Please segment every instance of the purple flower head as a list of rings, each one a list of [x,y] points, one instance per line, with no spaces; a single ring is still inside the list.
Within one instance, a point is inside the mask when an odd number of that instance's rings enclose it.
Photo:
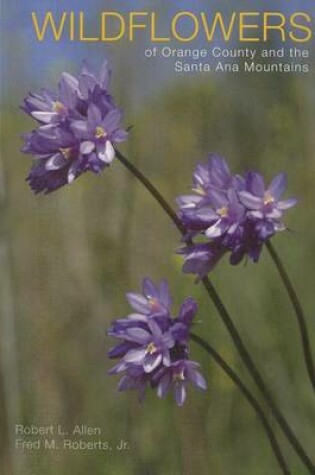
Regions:
[[[172,375],[172,380],[175,385],[176,380],[185,382],[184,387],[190,381],[199,380],[195,368],[197,364],[189,361],[189,331],[197,311],[196,302],[191,298],[187,298],[183,303],[176,319],[171,316],[171,299],[166,281],[162,281],[160,285],[156,285],[147,277],[143,282],[143,295],[132,293],[127,293],[127,299],[136,312],[129,315],[125,318],[114,321],[107,335],[118,339],[119,343],[108,351],[108,356],[112,359],[121,359],[110,371],[110,374],[123,374],[118,390],[137,389],[141,400],[144,395],[145,389],[148,385],[152,388],[158,388],[162,376],[165,381],[167,377],[164,370],[169,369],[168,375]]]
[[[43,192],[47,193],[73,181],[83,173],[88,171],[99,173],[110,165],[115,155],[114,144],[126,140],[128,134],[120,125],[122,113],[115,105],[113,100],[107,90],[110,74],[105,61],[97,78],[85,65],[78,79],[67,73],[63,73],[58,85],[58,92],[54,93],[43,88],[39,94],[30,93],[25,99],[22,109],[40,124],[36,130],[24,136],[24,146],[21,151],[34,155],[35,162],[27,178],[31,187],[36,193]]]
[[[263,179],[258,173],[249,172],[243,177],[239,175],[232,175],[224,159],[213,154],[205,164],[197,166],[193,178],[194,186],[193,190],[195,194],[179,196],[176,201],[179,207],[178,215],[187,231],[187,238],[200,237],[202,241],[193,245],[189,245],[179,251],[185,258],[183,271],[197,274],[201,278],[211,271],[225,252],[231,253],[230,261],[234,266],[247,256],[256,263],[259,259],[264,243],[277,232],[287,229],[282,220],[285,211],[294,206],[298,200],[292,198],[284,200],[280,199],[286,187],[286,176],[282,172],[274,178],[268,188],[265,187]]]

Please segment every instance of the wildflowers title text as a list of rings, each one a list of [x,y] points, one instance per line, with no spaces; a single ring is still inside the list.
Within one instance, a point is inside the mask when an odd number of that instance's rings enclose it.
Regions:
[[[147,35],[152,43],[167,43],[173,40],[185,43],[198,39],[202,39],[208,42],[219,40],[226,42],[233,41],[252,43],[267,42],[271,40],[279,41],[283,43],[290,40],[295,43],[307,43],[313,38],[314,30],[314,19],[307,11],[296,11],[290,15],[277,11],[250,11],[232,12],[225,14],[219,11],[211,12],[202,11],[198,13],[187,11],[179,11],[167,20],[154,11],[132,11],[125,13],[114,11],[103,11],[98,13],[97,24],[97,31],[92,31],[87,27],[91,20],[84,12],[64,11],[57,15],[48,10],[43,16],[34,11],[31,15],[35,35],[38,41],[52,38],[55,42],[66,40],[84,42],[103,42],[110,43],[125,40],[132,42],[142,35]]]

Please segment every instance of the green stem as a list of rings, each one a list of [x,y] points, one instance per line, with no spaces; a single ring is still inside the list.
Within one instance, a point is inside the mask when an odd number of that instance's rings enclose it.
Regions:
[[[267,387],[254,362],[244,344],[229,314],[216,290],[210,281],[207,277],[202,279],[202,283],[211,299],[216,307],[220,316],[226,327],[240,355],[242,360],[246,366],[257,386],[260,390],[279,424],[294,449],[304,464],[308,469],[310,473],[315,475],[315,467],[307,454],[274,401]],[[186,231],[172,207],[166,201],[159,191],[155,187],[122,153],[116,150],[116,157],[145,187],[157,201],[184,237]]]
[[[260,405],[257,400],[243,382],[233,370],[219,354],[215,349],[200,337],[192,333],[190,335],[191,339],[205,350],[210,356],[223,370],[227,375],[236,385],[255,411],[261,422],[267,435],[273,451],[281,468],[283,473],[289,475],[291,473],[282,453],[274,433]]]
[[[311,350],[306,321],[302,307],[299,300],[296,292],[287,272],[282,261],[270,241],[266,241],[266,246],[273,261],[278,271],[282,281],[286,289],[296,314],[299,326],[301,337],[304,356],[305,361],[310,380],[314,390],[315,390],[315,368]]]

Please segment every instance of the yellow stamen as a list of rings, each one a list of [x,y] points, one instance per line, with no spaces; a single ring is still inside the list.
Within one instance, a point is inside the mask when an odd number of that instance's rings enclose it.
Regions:
[[[99,139],[108,137],[106,132],[102,127],[98,126],[97,128],[96,126],[95,133],[95,138]]]
[[[228,209],[227,207],[223,207],[217,210],[217,211],[219,215],[223,218],[226,218],[228,215]]]
[[[148,300],[149,306],[150,306],[152,310],[157,309],[159,308],[159,304],[157,300],[158,299],[153,298],[149,298]]]
[[[264,205],[266,205],[274,203],[274,199],[271,194],[267,193],[266,193],[264,197]]]
[[[151,355],[157,352],[157,349],[154,343],[152,341],[146,348],[146,353],[149,353]]]
[[[175,373],[173,376],[173,380],[174,382],[183,381],[185,380],[184,371],[180,372],[182,373]]]
[[[61,152],[65,159],[69,159],[71,155],[71,148],[60,148],[60,152]]]
[[[204,196],[207,194],[205,192],[198,184],[196,188],[193,188],[193,191],[199,195]]]
[[[61,113],[65,111],[65,106],[59,101],[57,101],[53,103],[53,108],[54,112]]]

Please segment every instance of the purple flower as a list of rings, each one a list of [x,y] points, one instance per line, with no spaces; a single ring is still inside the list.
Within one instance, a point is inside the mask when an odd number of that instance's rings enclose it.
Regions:
[[[146,387],[150,385],[150,376],[146,373],[143,370],[140,366],[129,366],[126,371],[126,372],[120,381],[118,387],[118,391],[134,390],[138,390],[138,397],[141,403],[145,396]]]
[[[245,209],[239,202],[237,194],[233,189],[229,189],[226,193],[222,192],[210,191],[209,195],[211,199],[211,208],[204,210],[205,214],[207,213],[211,219],[211,224],[205,231],[205,235],[209,238],[218,238],[225,234],[232,235],[236,232],[243,219],[245,213]]]
[[[149,331],[139,328],[131,328],[126,330],[125,334],[120,336],[122,338],[137,343],[137,347],[128,351],[122,359],[127,363],[131,363],[142,366],[146,373],[150,373],[162,363],[165,366],[170,366],[170,350],[174,345],[174,340],[170,332],[163,332],[157,323],[153,319],[148,320]]]
[[[295,198],[280,200],[280,198],[284,191],[287,185],[287,179],[285,174],[283,173],[278,174],[272,181],[269,187],[266,190],[262,176],[254,172],[247,173],[246,184],[246,189],[239,192],[240,200],[248,210],[248,216],[260,220],[272,220],[275,224],[279,223],[279,228],[275,229],[278,230],[285,229],[280,221],[283,215],[283,212],[296,205],[297,201]]]
[[[135,293],[131,292],[127,293],[127,298],[133,309],[140,313],[149,317],[168,317],[170,313],[170,309],[172,302],[167,281],[163,280],[158,287],[148,278],[144,278],[142,286],[142,294]]]
[[[173,384],[176,389],[176,402],[182,406],[186,396],[186,385],[191,381],[206,390],[206,384],[203,378],[196,370],[197,364],[188,360],[189,350],[189,331],[197,311],[197,303],[191,298],[187,298],[183,303],[176,318],[171,317],[171,299],[166,281],[162,281],[160,285],[156,285],[147,277],[143,282],[143,295],[128,292],[127,297],[132,306],[137,312],[129,315],[125,318],[114,321],[108,332],[109,336],[116,338],[120,341],[117,345],[109,350],[108,354],[111,359],[121,359],[108,373],[113,374],[123,374],[118,387],[122,391],[132,389],[138,390],[139,398],[143,399],[147,387],[158,388],[158,396],[165,386],[165,382],[171,379],[168,388]],[[156,301],[152,307],[152,299]]]
[[[197,165],[193,178],[193,190],[196,194],[180,196],[177,200],[179,208],[178,215],[187,231],[187,238],[200,237],[201,241],[193,245],[188,245],[179,251],[185,258],[183,271],[197,274],[201,278],[211,271],[220,259],[226,252],[230,252],[230,262],[234,265],[239,263],[246,255],[256,263],[259,259],[264,243],[277,232],[286,229],[282,219],[285,211],[294,206],[298,200],[292,198],[284,200],[280,199],[286,187],[286,178],[283,172],[274,178],[268,188],[265,187],[263,179],[258,173],[249,172],[243,177],[239,175],[232,175],[224,159],[216,155],[210,155],[207,164]]]
[[[79,83],[78,88],[78,93],[79,103],[78,107],[83,117],[86,117],[89,106],[92,103],[96,105],[100,110],[103,116],[107,114],[111,109],[115,107],[114,99],[109,92],[108,88],[110,83],[111,73],[108,66],[108,62],[105,60],[101,66],[99,74],[94,73],[86,61],[84,61],[78,80]]]
[[[183,270],[184,273],[192,273],[196,274],[201,278],[205,277],[209,272],[213,270],[221,258],[227,251],[227,250],[223,245],[220,240],[216,240],[212,242],[202,243],[198,243],[193,245],[189,245],[185,247],[178,250],[178,253],[184,255],[184,259]]]
[[[58,85],[58,93],[55,93],[46,89],[42,89],[40,93],[30,93],[24,100],[24,105],[21,106],[25,112],[42,124],[53,124],[57,125],[60,122],[64,121],[69,117],[71,113],[75,116],[79,116],[76,112],[77,99],[78,81],[75,77],[67,73],[63,73]]]
[[[107,90],[110,76],[107,63],[105,60],[97,77],[93,74],[85,63],[78,78],[67,73],[63,73],[58,85],[58,92],[56,93],[43,89],[37,94],[30,93],[25,99],[22,109],[38,122],[38,129],[24,136],[24,143],[23,152],[33,155],[35,160],[27,179],[35,193],[43,192],[47,193],[55,190],[66,184],[71,183],[83,173],[88,171],[99,173],[110,165],[115,155],[114,144],[126,140],[128,134],[120,125],[122,113],[115,105],[113,99]]]
[[[87,113],[87,120],[74,120],[71,124],[71,128],[75,135],[80,141],[80,152],[85,156],[93,156],[97,160],[106,164],[110,164],[115,156],[115,151],[113,146],[113,142],[123,142],[127,137],[127,132],[119,127],[122,115],[121,111],[115,108],[110,110],[107,114],[103,116],[100,109],[95,104],[91,103],[88,108]]]
[[[187,297],[183,303],[179,311],[178,317],[174,320],[171,329],[171,333],[175,341],[179,344],[180,348],[177,348],[181,351],[184,351],[184,354],[190,338],[189,333],[191,327],[194,319],[197,313],[198,308],[196,303],[194,299]]]
[[[34,155],[34,164],[27,178],[34,192],[38,193],[43,191],[47,193],[53,191],[67,183],[71,183],[80,172],[84,171],[85,166],[83,158],[79,151],[79,143],[71,131],[61,128],[54,128],[48,127],[47,129],[43,127],[32,132],[24,137],[25,143],[23,150],[26,153]]]
[[[226,162],[223,158],[216,154],[209,154],[208,161],[204,164],[198,164],[193,175],[194,191],[202,196],[206,196],[210,190],[227,190],[230,186],[233,178],[231,174],[228,166]]]
[[[229,250],[231,251],[230,260],[231,265],[237,265],[242,261],[244,257],[248,256],[253,262],[257,263],[258,261],[263,247],[264,241],[260,236],[260,227],[265,225],[256,222],[252,220],[246,220],[240,228],[238,236],[234,238],[232,245],[229,246]],[[272,233],[268,236],[271,237]]]
[[[162,368],[155,374],[154,379],[156,381],[158,398],[164,398],[170,390],[173,390],[175,400],[178,406],[182,406],[186,400],[187,394],[187,387],[190,382],[200,389],[207,390],[207,383],[201,374],[197,369],[200,365],[194,361],[184,360],[178,360],[169,367]]]
[[[179,215],[184,225],[192,236],[206,230],[207,237],[219,237],[226,231],[233,234],[244,213],[244,208],[238,200],[237,191],[244,188],[244,180],[239,176],[232,176],[228,167],[224,159],[214,154],[210,154],[206,164],[198,164],[193,175],[193,191],[197,194],[189,195],[183,195],[177,198],[177,203],[179,207]]]
[[[81,72],[78,79],[79,87],[80,97],[85,100],[89,100],[90,97],[95,91],[107,93],[109,86],[111,75],[111,71],[109,68],[108,61],[104,60],[101,66],[99,73],[97,74],[94,73],[89,65],[86,61],[83,61]]]

